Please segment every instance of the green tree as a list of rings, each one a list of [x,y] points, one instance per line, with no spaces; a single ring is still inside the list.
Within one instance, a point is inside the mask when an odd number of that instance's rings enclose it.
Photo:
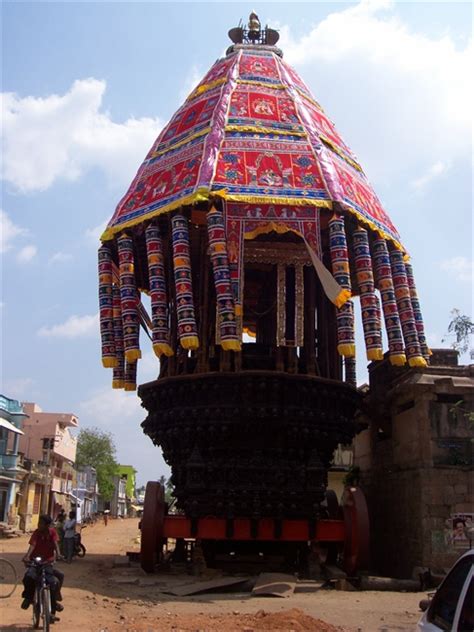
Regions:
[[[451,338],[455,336],[455,340],[451,344],[452,348],[462,354],[470,350],[471,359],[474,355],[474,350],[470,347],[471,337],[474,333],[474,324],[469,316],[461,314],[460,310],[455,308],[451,312],[451,320],[448,326],[448,330],[447,337]],[[443,342],[447,339],[444,337]]]
[[[99,491],[105,501],[111,500],[114,489],[113,478],[116,473],[117,463],[115,459],[116,450],[113,438],[111,434],[95,428],[90,429],[82,429],[79,434],[77,446],[76,461],[76,466],[91,466],[96,469]]]

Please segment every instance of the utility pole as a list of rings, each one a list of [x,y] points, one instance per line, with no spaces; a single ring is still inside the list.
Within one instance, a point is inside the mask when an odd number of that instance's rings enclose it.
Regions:
[[[50,466],[51,460],[50,458],[51,454],[51,450],[54,446],[55,437],[48,436],[50,437],[42,437],[43,445],[43,459],[46,465],[46,478],[45,482],[44,493],[41,500],[41,514],[48,514],[50,496],[52,480],[51,465]]]

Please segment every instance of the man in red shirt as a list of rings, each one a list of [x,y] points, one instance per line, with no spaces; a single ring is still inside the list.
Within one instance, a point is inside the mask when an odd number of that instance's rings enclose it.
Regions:
[[[61,600],[60,589],[65,575],[52,566],[53,562],[61,557],[58,544],[58,536],[56,530],[51,527],[52,519],[47,515],[40,515],[38,523],[38,527],[33,533],[29,542],[29,548],[23,560],[26,564],[35,558],[39,556],[46,565],[45,571],[47,579],[51,592],[51,612],[54,618],[55,612],[63,610],[63,606],[56,601]],[[23,600],[21,607],[26,610],[33,601],[37,579],[39,574],[39,569],[31,565],[27,570],[23,579],[24,590],[22,594]]]

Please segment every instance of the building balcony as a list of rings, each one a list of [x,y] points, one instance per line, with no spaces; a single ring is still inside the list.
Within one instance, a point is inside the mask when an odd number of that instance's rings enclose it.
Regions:
[[[0,454],[0,470],[14,470],[18,469],[19,463],[19,454]]]

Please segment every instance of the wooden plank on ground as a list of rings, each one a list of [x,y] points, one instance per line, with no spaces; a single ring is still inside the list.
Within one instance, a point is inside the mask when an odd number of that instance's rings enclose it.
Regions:
[[[261,573],[258,577],[255,585],[252,591],[252,596],[272,596],[285,598],[290,596],[295,591],[296,580],[294,576],[288,574],[276,573]]]
[[[162,592],[178,596],[188,596],[196,594],[217,592],[221,589],[235,586],[236,588],[241,584],[247,583],[250,577],[226,577],[224,578],[220,577],[209,581],[193,582],[192,584],[188,584],[170,589],[164,590]]]

